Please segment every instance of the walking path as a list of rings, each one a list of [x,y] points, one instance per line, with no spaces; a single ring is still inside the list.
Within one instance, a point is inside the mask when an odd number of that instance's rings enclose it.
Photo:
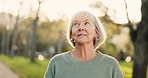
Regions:
[[[0,63],[0,78],[19,78],[19,76],[13,72],[6,66],[1,62]]]

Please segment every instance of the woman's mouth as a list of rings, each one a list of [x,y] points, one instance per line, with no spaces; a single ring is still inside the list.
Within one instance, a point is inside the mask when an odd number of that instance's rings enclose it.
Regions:
[[[86,34],[78,34],[78,37],[88,36]]]

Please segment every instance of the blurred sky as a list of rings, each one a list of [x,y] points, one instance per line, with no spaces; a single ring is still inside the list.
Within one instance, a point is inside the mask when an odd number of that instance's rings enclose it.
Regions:
[[[42,0],[40,16],[41,14],[42,18],[46,17],[52,20],[57,19],[64,15],[65,16],[68,18],[70,18],[73,14],[74,13],[79,10],[88,10],[92,12],[97,16],[101,16],[102,14],[98,9],[90,8],[90,4],[100,0]],[[118,23],[126,23],[127,21],[127,19],[125,11],[125,5],[124,0],[101,0],[103,4],[110,8],[117,10],[115,15],[113,15],[112,11],[108,11],[111,13],[109,14],[114,16],[110,17]],[[129,16],[132,22],[139,22],[141,19],[140,7],[141,5],[141,0],[126,0],[128,4],[128,8]],[[13,15],[17,15],[17,12],[20,7],[19,2],[20,0],[0,0],[0,12],[12,13]],[[21,13],[22,16],[28,16],[30,12],[30,10],[36,11],[38,7],[38,3],[37,0],[21,0],[23,1]],[[29,8],[32,7],[32,9]]]

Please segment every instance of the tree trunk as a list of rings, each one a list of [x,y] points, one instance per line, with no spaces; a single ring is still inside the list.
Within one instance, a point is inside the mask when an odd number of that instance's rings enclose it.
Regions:
[[[6,44],[5,46],[6,38],[6,28],[2,29],[2,30],[1,34],[2,33],[1,46],[1,53],[4,54],[5,54],[5,48]]]
[[[31,42],[31,62],[34,62],[35,61],[35,57],[36,45],[36,28],[38,20],[38,15],[33,22],[32,25],[32,29]]]
[[[6,41],[6,45],[5,43],[6,47],[5,50],[6,54],[8,54],[10,49],[10,34],[8,30],[7,32]]]
[[[56,54],[62,53],[64,41],[65,41],[65,37],[63,37],[62,31],[59,31],[59,38],[57,46],[57,53]]]
[[[144,25],[141,25],[141,23],[139,23],[139,26],[137,30],[137,36],[135,44],[134,60],[133,73],[133,78],[146,78],[147,67],[148,61],[147,63],[148,59],[148,52],[147,48],[148,48],[147,44],[148,44],[144,37],[145,35],[146,37],[146,35],[145,31],[148,26]]]
[[[139,22],[138,27],[135,34],[137,35],[135,35],[134,44],[135,48],[134,57],[133,74],[133,78],[146,78],[147,69],[148,61],[148,15],[147,17],[148,11],[148,0],[142,0],[142,5],[141,9],[142,13],[142,19],[140,23]]]
[[[41,2],[39,0],[39,8],[38,8],[36,16],[33,22],[32,23],[32,29],[31,42],[31,62],[34,62],[35,60],[35,56],[36,46],[36,42],[37,40],[36,37],[37,39],[36,34],[36,29],[37,31],[36,27],[37,29],[37,25],[39,18],[39,16],[38,15],[40,10],[40,6]]]
[[[10,55],[13,56],[14,54],[15,46],[17,34],[17,30],[20,16],[19,14],[21,10],[21,8],[18,10],[18,13],[16,18],[16,22],[12,31],[11,35],[12,39],[11,44]],[[22,7],[22,2],[20,2],[21,7]]]
[[[27,43],[26,41],[25,51],[24,51],[26,56],[30,56],[31,44],[31,38],[30,40],[31,37],[30,32],[27,32],[26,35],[26,39]]]
[[[18,15],[16,20],[16,24],[15,24],[11,34],[12,38],[11,45],[10,55],[13,56],[14,54],[15,46],[17,34],[18,23],[19,19],[19,15]]]

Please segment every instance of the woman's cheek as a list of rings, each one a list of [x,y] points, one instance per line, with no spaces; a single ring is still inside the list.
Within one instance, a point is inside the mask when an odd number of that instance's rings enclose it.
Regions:
[[[72,36],[75,37],[77,36],[76,30],[75,32],[73,29],[72,34]]]
[[[75,35],[76,35],[77,31],[76,29],[72,29],[72,34]]]

